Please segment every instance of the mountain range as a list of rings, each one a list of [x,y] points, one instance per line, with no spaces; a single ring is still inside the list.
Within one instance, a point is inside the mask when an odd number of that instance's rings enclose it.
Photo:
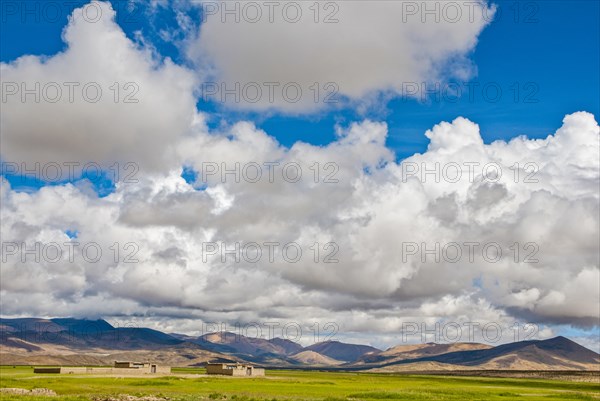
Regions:
[[[211,333],[196,337],[182,334],[168,333],[146,328],[114,327],[104,320],[94,320],[67,318],[56,319],[23,318],[19,319],[0,319],[0,365],[105,365],[117,360],[153,361],[160,364],[175,366],[201,366],[209,362],[249,362],[267,367],[366,370],[383,372],[410,371],[491,370],[600,370],[600,355],[564,337],[557,337],[546,340],[523,341],[495,346],[473,343],[397,345],[384,351],[367,345],[349,344],[337,341],[324,341],[305,347],[288,339],[274,338],[270,339],[252,338],[229,332]]]

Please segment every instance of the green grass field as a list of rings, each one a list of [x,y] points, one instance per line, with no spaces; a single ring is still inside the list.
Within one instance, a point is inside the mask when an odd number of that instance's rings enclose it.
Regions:
[[[33,374],[32,367],[0,367],[0,387],[31,389],[36,388],[47,388],[55,391],[59,397],[35,396],[0,393],[2,401],[38,399],[55,400],[90,400],[124,399],[124,394],[138,397],[152,396],[177,400],[229,400],[238,401],[261,400],[325,400],[330,401],[353,400],[454,400],[458,401],[475,400],[485,401],[494,400],[600,400],[600,384],[549,380],[404,375],[328,372],[290,371],[267,371],[268,378],[239,378],[191,376],[204,373],[203,369],[174,369],[175,376],[125,378],[38,374]]]

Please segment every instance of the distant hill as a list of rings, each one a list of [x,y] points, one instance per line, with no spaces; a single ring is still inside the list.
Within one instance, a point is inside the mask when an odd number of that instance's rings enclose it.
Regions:
[[[320,354],[314,351],[308,350],[304,350],[290,357],[304,365],[319,366],[335,366],[343,364],[344,362],[336,360],[326,356]]]
[[[525,341],[495,346],[473,343],[399,345],[383,351],[371,346],[330,341],[317,343],[307,347],[285,339],[252,338],[229,332],[210,333],[197,337],[180,334],[169,334],[147,328],[114,327],[104,320],[75,319],[71,318],[51,319],[28,318],[18,319],[0,319],[0,364],[7,365],[23,364],[38,365],[96,365],[111,364],[116,360],[154,361],[173,366],[200,366],[210,362],[250,362],[267,367],[352,369],[388,372],[403,371],[498,370],[600,370],[600,355],[564,337],[535,341]]]
[[[552,339],[517,342],[490,348],[457,351],[396,361],[383,361],[375,366],[388,370],[403,370],[403,365],[410,365],[428,363],[451,365],[456,369],[467,368],[475,368],[483,370],[600,370],[600,355],[564,337],[557,337]],[[390,369],[393,365],[396,369]]]
[[[395,346],[384,351],[368,353],[362,356],[355,361],[354,365],[379,365],[417,359],[425,357],[445,354],[453,352],[472,350],[488,349],[493,347],[488,345],[476,343],[455,343],[445,344],[428,343],[424,344],[404,345]]]
[[[301,345],[289,340],[278,338],[268,340],[260,338],[253,338],[229,332],[220,332],[207,334],[189,341],[191,341],[216,352],[223,352],[246,355],[257,356],[268,354],[283,356],[287,356],[298,352],[304,348]]]
[[[0,364],[7,365],[21,364],[36,365],[106,365],[120,359],[141,360],[151,360],[166,364],[177,366],[199,365],[211,361],[232,361],[236,359],[204,349],[199,345],[187,342],[156,330],[132,327],[116,328],[104,320],[70,319],[47,319],[27,318],[25,319],[0,319]]]
[[[94,320],[65,318],[61,319],[45,319],[29,318],[27,319],[0,319],[0,342],[4,345],[8,345],[8,341],[12,341],[10,346],[17,347],[30,347],[34,344],[49,344],[67,347],[73,349],[87,349],[94,348],[120,350],[152,349],[179,344],[183,341],[167,334],[152,329],[131,327],[115,328],[104,320]]]
[[[324,341],[305,348],[308,350],[313,351],[339,361],[350,362],[356,361],[359,358],[368,353],[378,353],[382,350],[366,345],[348,344],[336,341]]]
[[[238,361],[238,358],[233,358],[211,352],[191,343],[183,343],[175,346],[166,346],[160,349],[116,350],[89,350],[85,351],[79,350],[75,352],[69,349],[44,348],[41,352],[21,352],[0,347],[0,365],[65,365],[69,366],[94,365],[112,365],[115,360],[151,361],[170,366],[201,366],[209,362],[231,362]]]

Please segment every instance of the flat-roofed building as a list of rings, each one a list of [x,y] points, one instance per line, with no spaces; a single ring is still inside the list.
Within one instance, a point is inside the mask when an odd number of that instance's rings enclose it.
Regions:
[[[225,375],[238,377],[241,376],[265,376],[265,370],[262,368],[258,368],[251,365],[238,363],[210,363],[206,365],[207,374]]]
[[[160,366],[156,364],[148,363],[125,361],[115,361],[113,367],[44,367],[34,368],[34,373],[48,373],[71,374],[121,374],[132,375],[155,374],[171,374],[171,367],[167,366]]]

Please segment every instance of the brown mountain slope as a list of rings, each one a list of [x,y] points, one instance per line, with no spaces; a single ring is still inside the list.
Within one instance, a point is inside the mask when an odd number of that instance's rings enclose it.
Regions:
[[[202,365],[208,362],[227,362],[239,360],[238,358],[234,358],[202,349],[200,346],[191,343],[165,347],[160,349],[138,350],[90,350],[86,353],[70,350],[46,350],[31,352],[5,352],[4,348],[0,354],[0,365],[52,365],[79,366],[112,365],[115,360],[150,361],[164,365],[173,366],[195,366]]]
[[[552,339],[539,341],[525,341],[501,345],[493,348],[450,352],[438,355],[428,356],[391,362],[386,361],[376,366],[387,371],[403,371],[409,365],[429,363],[434,364],[453,365],[457,370],[466,369],[501,370],[600,370],[600,355],[564,337],[557,337]]]
[[[15,319],[0,319],[0,343],[1,347],[20,348],[27,348],[33,344],[42,348],[49,345],[62,346],[73,350],[78,349],[84,352],[90,349],[132,350],[141,349],[157,349],[183,343],[183,341],[159,331],[141,327],[114,327],[104,320],[93,320],[66,318],[56,319],[39,319],[35,318]]]
[[[314,351],[306,350],[291,356],[290,358],[300,363],[305,365],[318,366],[334,366],[343,364],[344,362],[336,360],[320,354]]]
[[[406,360],[416,359],[444,354],[452,352],[489,349],[493,346],[476,343],[455,343],[447,344],[425,343],[427,344],[403,345],[399,345],[378,353],[372,353],[364,355],[357,360],[352,366],[367,365],[378,365],[399,362]]]
[[[336,341],[326,341],[311,345],[305,348],[307,350],[313,351],[336,360],[347,362],[352,362],[369,353],[377,353],[382,351],[371,346],[356,344],[349,344]]]
[[[369,372],[383,373],[404,372],[434,372],[457,371],[478,370],[477,368],[466,366],[461,366],[436,362],[417,362],[413,363],[407,363],[403,364],[389,365],[382,367],[368,369]]]
[[[0,352],[0,365],[52,365],[75,366],[90,366],[107,365],[112,363],[105,360],[104,358],[91,355],[79,354],[66,354],[62,355],[39,353],[25,354],[17,354]]]
[[[577,355],[564,356],[557,352],[552,350],[542,349],[534,344],[517,351],[504,355],[493,358],[482,364],[478,365],[480,368],[488,370],[600,370],[600,358],[595,362],[587,360],[587,358],[579,359]]]
[[[116,360],[153,361],[159,364],[171,366],[198,366],[206,364],[208,362],[230,362],[237,361],[244,362],[242,360],[206,350],[192,343],[163,348],[158,350],[146,350],[124,351],[110,354],[106,359],[112,362]]]
[[[192,341],[197,344],[207,349],[217,352],[223,352],[238,355],[245,355],[255,357],[263,355],[283,357],[294,354],[302,350],[302,346],[289,340],[285,340],[280,338],[275,338],[268,340],[261,338],[253,338],[229,332],[217,332],[204,335]]]

